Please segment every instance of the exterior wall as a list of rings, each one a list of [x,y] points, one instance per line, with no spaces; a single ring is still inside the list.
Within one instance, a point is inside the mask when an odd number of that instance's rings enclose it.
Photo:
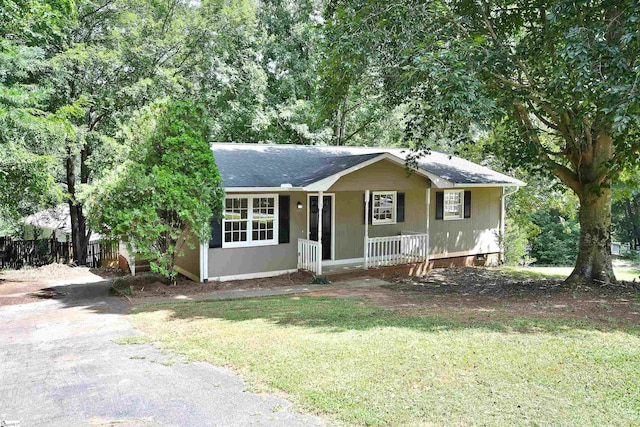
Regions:
[[[293,270],[297,268],[297,244],[298,238],[306,238],[307,204],[307,194],[302,192],[279,192],[278,195],[290,195],[290,242],[287,244],[253,247],[229,248],[210,248],[208,252],[208,276],[210,280],[215,280],[220,277],[260,273],[276,271]],[[303,209],[297,209],[298,202],[303,202]]]
[[[185,242],[183,245],[183,256],[176,259],[176,265],[179,269],[180,273],[196,281],[199,281],[200,275],[200,252],[199,243],[196,238],[191,233],[186,236],[182,236],[190,240],[194,246],[193,250]]]
[[[335,196],[336,203],[335,216],[335,260],[359,258],[364,257],[364,235],[365,231],[364,220],[364,190],[356,191],[338,192]],[[424,187],[417,189],[392,189],[386,188],[368,188],[372,191],[385,190],[397,190],[405,193],[405,221],[394,224],[375,225],[369,224],[369,237],[375,237],[394,236],[399,234],[403,231],[420,232],[427,232],[426,215],[426,191]]]
[[[430,254],[436,258],[442,258],[457,257],[476,254],[484,254],[500,252],[498,236],[500,231],[500,224],[502,187],[489,187],[481,188],[475,187],[471,189],[471,217],[458,220],[435,220],[436,202],[436,191],[444,191],[440,189],[431,189],[431,196],[429,226]]]

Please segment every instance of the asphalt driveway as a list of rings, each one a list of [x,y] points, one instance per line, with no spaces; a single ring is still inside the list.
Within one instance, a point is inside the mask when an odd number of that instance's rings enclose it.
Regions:
[[[176,355],[165,354],[149,345],[120,345],[113,341],[119,338],[138,334],[126,320],[126,306],[120,299],[107,295],[109,282],[74,284],[56,287],[63,297],[25,304],[0,307],[0,424],[27,426],[42,425],[50,426],[95,425],[248,426],[275,425],[279,426],[320,425],[320,419],[292,411],[289,402],[274,396],[247,392],[241,378],[229,370],[202,363],[183,363]]]

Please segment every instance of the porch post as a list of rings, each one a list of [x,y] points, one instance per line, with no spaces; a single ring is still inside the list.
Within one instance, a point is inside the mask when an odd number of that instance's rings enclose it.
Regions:
[[[364,237],[364,269],[368,269],[369,248],[368,245],[369,236],[368,234],[369,212],[369,204],[370,192],[367,188],[365,191],[364,205],[365,209],[365,219],[364,224],[365,228]]]
[[[318,235],[319,251],[317,259],[318,264],[317,269],[317,275],[322,275],[322,256],[323,252],[322,247],[322,231],[323,209],[323,192],[319,190],[318,197]]]

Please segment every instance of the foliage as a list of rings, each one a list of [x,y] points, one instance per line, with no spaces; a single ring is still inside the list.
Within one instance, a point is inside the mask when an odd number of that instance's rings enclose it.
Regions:
[[[187,102],[171,102],[165,105],[156,105],[140,117],[134,128],[137,132],[131,135],[132,149],[126,162],[112,173],[97,183],[87,197],[87,205],[93,226],[126,243],[132,252],[151,260],[151,269],[174,280],[176,274],[175,261],[183,252],[185,244],[191,244],[188,238],[191,234],[199,241],[207,241],[210,234],[210,219],[221,214],[223,194],[220,184],[220,178],[207,142],[208,129],[203,109]]]
[[[17,219],[46,205],[53,204],[59,196],[54,185],[56,142],[70,130],[64,125],[67,117],[73,113],[73,107],[48,113],[43,108],[49,95],[49,90],[44,80],[50,73],[49,60],[57,44],[63,43],[65,29],[74,25],[73,4],[66,1],[44,1],[34,0],[16,1],[8,0],[0,3],[0,98],[0,180],[0,216],[10,229],[15,227]]]
[[[639,162],[640,91],[637,84],[640,55],[640,5],[632,0],[575,2],[569,0],[480,2],[474,0],[419,2],[404,0],[381,2],[370,0],[337,0],[330,3],[326,13],[330,55],[326,73],[336,87],[326,101],[337,107],[352,80],[373,67],[382,75],[387,100],[394,105],[405,104],[412,119],[407,126],[407,137],[422,149],[437,133],[458,142],[473,140],[475,129],[492,129],[501,145],[501,156],[513,166],[522,166],[545,175],[554,175],[575,192],[581,203],[581,242],[573,280],[583,282],[615,280],[608,251],[610,220],[610,185],[620,172]]]
[[[517,222],[507,219],[506,224],[504,248],[505,263],[508,265],[527,265],[537,260],[530,258],[528,252],[528,242],[527,234],[520,227]]]
[[[563,217],[559,211],[553,209],[548,211],[540,211],[532,215],[533,223],[539,228],[540,232],[536,239],[532,241],[531,248],[531,256],[536,259],[536,263],[542,265],[565,266],[573,264],[576,258],[580,226],[575,219],[568,219]]]
[[[631,249],[640,250],[640,171],[636,170],[626,174],[622,174],[620,182],[614,186],[612,210],[613,218],[613,233],[620,242],[630,244]]]
[[[327,277],[328,276],[320,275],[315,275],[311,278],[310,283],[313,284],[329,284],[331,283]]]

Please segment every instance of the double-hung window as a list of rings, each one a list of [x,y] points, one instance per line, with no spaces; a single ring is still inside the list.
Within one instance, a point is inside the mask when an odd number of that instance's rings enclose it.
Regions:
[[[394,192],[372,192],[372,224],[392,224],[396,223],[397,192],[393,191]]]
[[[228,196],[225,200],[225,208],[223,222],[223,239],[222,246],[226,248],[239,247],[273,245],[278,244],[277,222],[277,195],[243,195],[241,196]]]
[[[444,190],[443,217],[444,220],[450,220],[463,219],[464,190]]]

